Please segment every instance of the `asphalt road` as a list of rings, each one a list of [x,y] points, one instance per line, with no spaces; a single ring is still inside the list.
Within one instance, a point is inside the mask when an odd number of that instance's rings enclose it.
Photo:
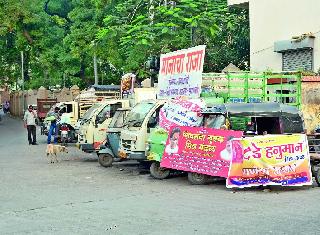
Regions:
[[[6,118],[0,125],[0,234],[184,234],[320,234],[320,188],[316,187],[290,188],[272,188],[271,192],[256,189],[238,190],[234,191],[226,189],[224,182],[202,186],[194,186],[189,184],[185,176],[180,176],[161,181],[153,179],[134,163],[116,164],[111,168],[104,168],[99,165],[94,155],[84,154],[72,146],[68,154],[61,156],[63,160],[57,164],[48,164],[45,155],[46,142],[43,136],[38,135],[39,146],[29,146],[27,142],[26,133],[21,121],[16,119]]]

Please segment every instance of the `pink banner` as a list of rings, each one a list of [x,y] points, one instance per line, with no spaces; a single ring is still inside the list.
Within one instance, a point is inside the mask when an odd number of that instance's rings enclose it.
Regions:
[[[231,148],[231,140],[234,138],[240,138],[244,134],[240,131],[224,130],[220,130],[208,128],[196,127],[172,127],[170,130],[163,157],[161,163],[161,167],[169,168],[179,170],[190,172],[194,172],[214,176],[218,176],[227,178],[231,159],[232,159]]]

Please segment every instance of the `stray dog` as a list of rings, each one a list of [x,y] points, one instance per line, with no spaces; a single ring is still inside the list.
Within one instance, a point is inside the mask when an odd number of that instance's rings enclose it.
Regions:
[[[49,164],[49,154],[50,156],[50,163],[52,163],[59,162],[57,157],[57,153],[63,152],[68,153],[68,149],[65,146],[59,145],[48,144],[47,146],[46,153],[48,161]]]

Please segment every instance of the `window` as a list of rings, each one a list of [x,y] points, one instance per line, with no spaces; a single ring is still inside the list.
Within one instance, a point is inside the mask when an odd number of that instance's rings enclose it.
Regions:
[[[110,117],[113,117],[114,115],[117,110],[117,109],[122,108],[122,103],[118,102],[120,103],[111,104],[110,107],[111,105],[110,110]]]
[[[154,128],[158,125],[159,121],[159,115],[160,109],[164,106],[162,106],[158,108],[151,116],[148,123],[148,127],[150,128]]]
[[[115,103],[117,104],[106,105],[100,112],[97,116],[96,120],[97,124],[102,124],[106,119],[111,118],[113,117],[117,109],[122,107],[122,103]]]
[[[113,117],[109,126],[109,128],[119,128],[123,127],[125,119],[127,115],[127,112],[129,111],[117,111]]]
[[[108,118],[110,118],[110,105],[106,105],[100,112],[97,116],[96,118],[96,122],[97,124],[101,124]]]
[[[68,104],[61,106],[59,111],[61,114],[64,113],[72,113],[73,109],[72,104]],[[54,108],[53,111],[54,113]]]
[[[295,71],[299,70],[312,71],[313,69],[313,49],[302,49],[298,50],[291,50],[282,52],[282,63],[283,71]]]
[[[126,117],[126,123],[123,125],[127,125],[129,127],[141,127],[145,118],[151,110],[155,105],[155,103],[144,102],[140,102],[142,103],[139,103],[134,107],[133,108],[128,115],[127,119]]]

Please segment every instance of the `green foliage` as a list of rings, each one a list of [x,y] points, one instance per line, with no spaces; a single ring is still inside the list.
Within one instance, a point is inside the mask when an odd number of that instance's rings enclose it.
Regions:
[[[114,11],[103,19],[104,27],[100,28],[97,34],[97,38],[102,41],[107,42],[108,46],[114,48],[108,54],[109,60],[116,64],[124,65],[122,69],[128,71],[133,71],[141,75],[149,75],[143,67],[147,57],[175,50],[203,44],[207,45],[207,57],[205,61],[205,71],[210,72],[219,72],[230,63],[233,63],[244,69],[248,63],[249,47],[249,27],[248,14],[243,10],[229,10],[225,0],[218,0],[214,1],[200,0],[196,1],[190,0],[186,0],[176,1],[175,6],[168,6],[163,5],[163,1],[148,1],[130,0],[131,1],[119,2],[116,6]],[[120,52],[121,60],[119,60],[119,55],[113,53],[113,50]],[[149,4],[153,2],[154,8]]]
[[[231,62],[245,70],[248,63],[249,49],[249,31],[248,14],[245,10],[233,9],[228,9],[226,0],[217,0],[213,1],[203,0],[180,0],[170,5],[173,1],[151,0],[36,0],[31,1],[11,0],[0,0],[0,46],[1,50],[0,65],[0,84],[6,82],[14,85],[17,80],[21,78],[21,61],[20,52],[24,51],[25,88],[36,88],[40,86],[65,85],[69,86],[76,84],[82,88],[94,83],[93,68],[93,55],[96,54],[98,58],[99,80],[105,84],[119,84],[121,75],[128,72],[135,72],[141,80],[150,75],[145,66],[147,58],[153,55],[158,56],[162,53],[203,44],[207,45],[205,67],[205,72],[219,72]]]

